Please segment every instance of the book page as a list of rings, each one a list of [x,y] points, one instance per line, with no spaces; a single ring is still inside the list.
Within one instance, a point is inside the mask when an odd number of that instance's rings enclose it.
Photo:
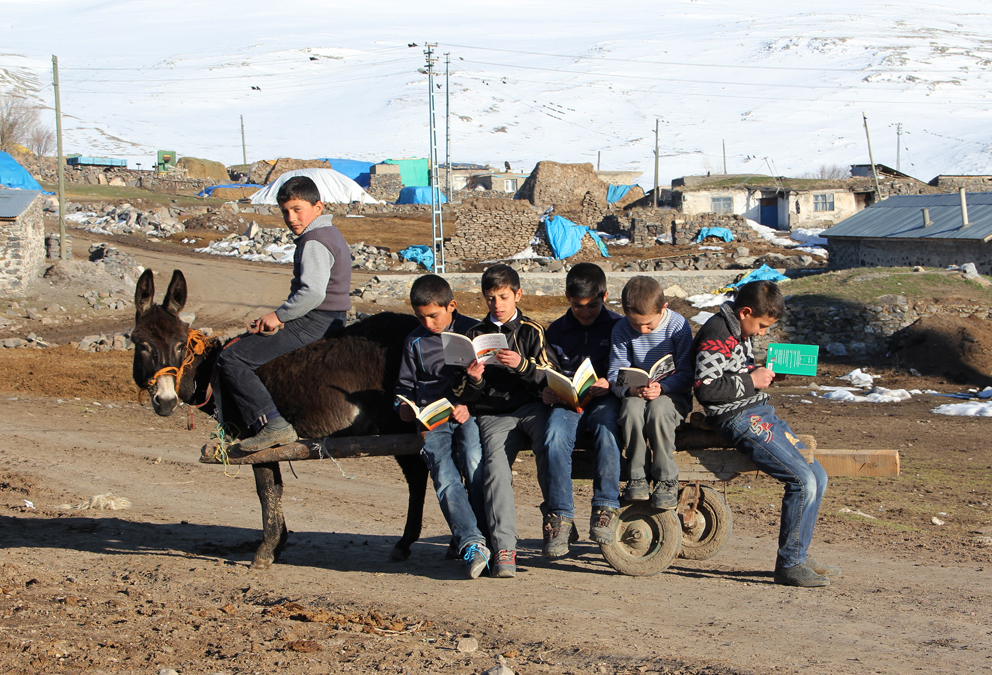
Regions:
[[[572,382],[569,378],[553,370],[546,370],[546,377],[547,384],[555,393],[564,402],[574,409],[578,407],[579,400]]]
[[[673,354],[667,354],[656,362],[652,368],[650,373],[650,377],[652,382],[661,380],[673,373],[675,370],[675,364]]]
[[[413,411],[415,416],[420,416],[420,410],[416,404],[405,397],[401,395],[396,395],[400,400],[408,405]]]
[[[616,382],[617,386],[631,388],[642,387],[650,384],[652,380],[646,371],[636,368],[620,368],[618,374]]]
[[[572,380],[572,384],[576,393],[580,405],[585,405],[591,397],[589,390],[595,383],[599,379],[589,359],[587,357],[578,368]]]
[[[464,336],[456,333],[446,332],[442,332],[441,336],[445,362],[446,365],[468,366],[476,357],[476,350],[471,340]]]
[[[475,352],[475,357],[481,363],[488,364],[496,361],[496,355],[502,350],[508,349],[508,345],[505,334],[500,333],[486,334],[477,336],[473,341]]]

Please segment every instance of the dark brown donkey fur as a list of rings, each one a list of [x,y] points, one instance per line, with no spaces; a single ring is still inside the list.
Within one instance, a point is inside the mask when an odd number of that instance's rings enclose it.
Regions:
[[[404,338],[419,324],[413,316],[382,312],[266,364],[257,371],[283,415],[294,425],[301,437],[347,436],[411,432],[413,427],[400,421],[392,406],[394,384],[398,374]],[[170,386],[146,387],[150,379],[164,366],[180,367],[186,352],[188,325],[178,317],[187,299],[187,287],[182,271],[175,270],[162,304],[155,306],[153,272],[147,269],[138,281],[135,297],[136,323],[131,337],[136,347],[132,373],[139,388],[148,388],[156,413],[169,416],[179,402],[171,398]],[[282,481],[279,463],[253,464],[257,493],[262,507],[263,539],[251,566],[263,569],[274,563],[286,546],[287,530],[281,509]],[[412,543],[420,537],[428,471],[422,459],[417,455],[396,457],[409,486],[408,512],[404,533],[390,555],[395,561],[408,559]],[[197,356],[178,384],[178,398],[187,403],[201,404],[206,397],[214,365],[223,345],[213,340],[202,355]],[[246,428],[234,406],[221,395],[224,422],[230,432]],[[215,397],[200,408],[206,414],[214,414]]]

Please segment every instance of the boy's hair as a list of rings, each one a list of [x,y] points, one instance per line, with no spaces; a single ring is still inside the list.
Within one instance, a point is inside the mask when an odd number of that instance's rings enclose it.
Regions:
[[[288,179],[279,189],[277,195],[277,201],[280,206],[293,199],[299,199],[314,205],[321,200],[319,189],[311,178],[304,176],[295,176]]]
[[[497,264],[486,269],[482,276],[481,283],[482,293],[490,290],[504,288],[508,288],[515,294],[520,288],[520,282],[518,273],[511,266],[504,264]]]
[[[565,293],[569,298],[582,299],[592,298],[603,299],[607,291],[607,280],[606,275],[602,268],[591,262],[582,262],[575,265],[567,272]]]
[[[760,280],[745,284],[739,289],[733,304],[733,309],[738,310],[748,306],[752,311],[752,315],[756,317],[766,317],[778,320],[784,315],[785,305],[783,296],[779,288],[774,282],[766,280]]]
[[[420,277],[413,282],[410,292],[410,299],[412,307],[424,307],[434,304],[440,307],[447,307],[454,299],[453,291],[446,280],[436,274],[428,274]]]
[[[645,276],[638,276],[630,279],[625,286],[621,294],[622,306],[625,314],[635,314],[646,316],[662,313],[666,300],[663,290],[660,285],[655,279]]]

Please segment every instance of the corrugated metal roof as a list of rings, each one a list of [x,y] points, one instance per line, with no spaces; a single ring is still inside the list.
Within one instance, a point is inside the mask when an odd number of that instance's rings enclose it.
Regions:
[[[992,237],[992,193],[967,193],[968,226],[963,228],[959,194],[911,195],[890,197],[854,215],[822,233],[824,237],[918,238],[927,239],[950,239],[983,240]],[[932,225],[924,227],[922,208],[927,208]]]
[[[22,214],[40,192],[33,190],[26,190],[0,189],[0,219],[11,219],[16,218]]]

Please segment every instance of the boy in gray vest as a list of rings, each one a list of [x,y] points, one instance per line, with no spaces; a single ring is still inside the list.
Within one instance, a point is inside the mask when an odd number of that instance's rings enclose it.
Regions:
[[[249,334],[223,350],[217,362],[223,393],[233,398],[253,436],[240,441],[240,450],[253,452],[293,442],[298,438],[294,428],[282,416],[255,370],[269,361],[322,338],[329,330],[343,328],[350,305],[351,265],[350,249],[339,230],[332,225],[332,215],[321,215],[323,207],[318,188],[309,177],[295,176],[286,181],[278,191],[277,198],[286,226],[297,236],[290,295],[279,308],[260,317],[251,324]]]

